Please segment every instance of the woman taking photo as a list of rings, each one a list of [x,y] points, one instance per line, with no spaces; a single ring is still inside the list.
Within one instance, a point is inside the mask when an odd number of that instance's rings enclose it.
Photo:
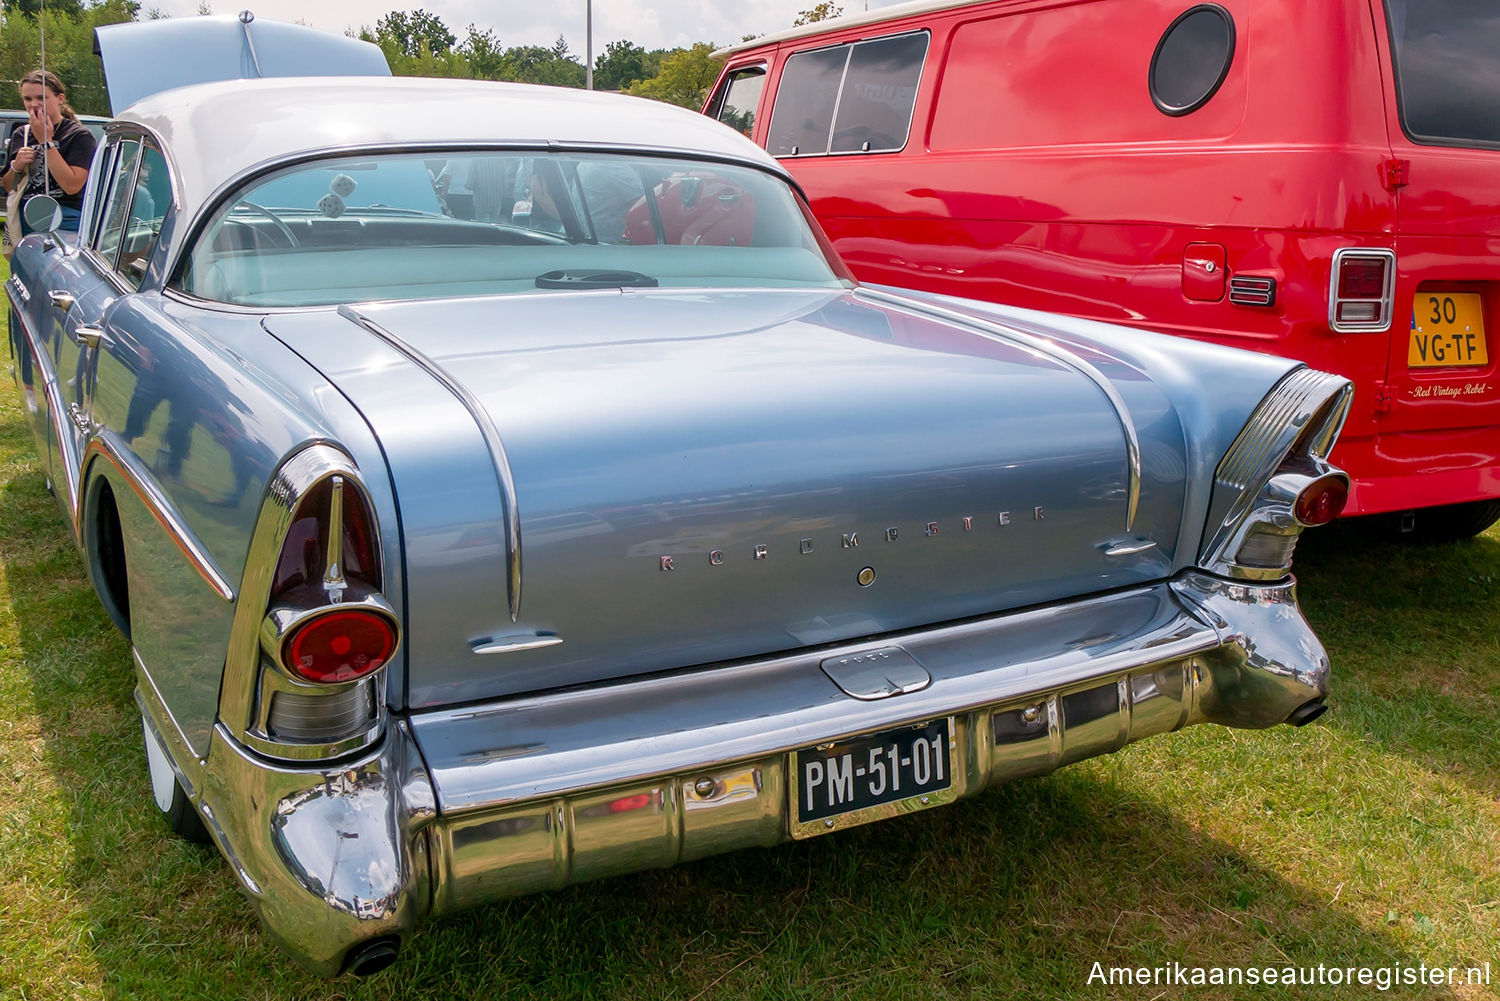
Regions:
[[[23,235],[32,231],[25,223],[24,208],[27,201],[39,194],[50,193],[58,202],[62,211],[61,229],[76,231],[90,164],[97,143],[88,129],[79,123],[75,113],[69,105],[60,79],[53,73],[39,69],[29,72],[19,83],[21,98],[30,120],[21,127],[13,130],[5,150],[4,171],[0,181],[7,193],[24,183],[25,187],[18,209],[21,213]]]

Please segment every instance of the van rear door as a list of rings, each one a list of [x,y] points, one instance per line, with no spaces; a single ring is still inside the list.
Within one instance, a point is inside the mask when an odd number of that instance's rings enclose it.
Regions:
[[[1387,75],[1385,83],[1388,130],[1393,156],[1387,167],[1388,181],[1398,194],[1394,316],[1382,432],[1437,432],[1452,438],[1439,452],[1449,456],[1454,476],[1471,458],[1474,469],[1500,460],[1500,256],[1494,251],[1500,236],[1500,51],[1500,9],[1470,0],[1370,0]],[[1389,441],[1414,440],[1397,434]]]

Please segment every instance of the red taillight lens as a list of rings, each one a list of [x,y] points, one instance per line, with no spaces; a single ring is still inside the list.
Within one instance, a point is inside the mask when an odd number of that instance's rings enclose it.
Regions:
[[[283,646],[283,661],[287,668],[308,681],[320,683],[336,683],[354,680],[375,671],[388,660],[396,645],[396,632],[391,622],[382,615],[359,609],[333,611],[312,619],[295,629],[286,639]]]
[[[1386,286],[1386,269],[1389,262],[1386,258],[1345,257],[1340,263],[1338,286],[1338,299],[1382,299]]]
[[[1304,526],[1315,526],[1327,524],[1337,518],[1344,508],[1348,498],[1348,483],[1342,476],[1329,475],[1318,478],[1301,491],[1294,504],[1294,515]]]
[[[298,506],[281,552],[270,595],[273,604],[296,586],[321,580],[328,541],[329,482],[323,482],[311,491]],[[345,490],[343,510],[343,573],[377,587],[381,574],[372,521],[364,500],[358,491]]]

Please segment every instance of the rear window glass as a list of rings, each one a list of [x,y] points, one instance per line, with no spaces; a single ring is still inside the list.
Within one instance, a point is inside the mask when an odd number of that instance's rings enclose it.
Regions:
[[[1437,143],[1500,145],[1500,42],[1500,7],[1492,0],[1386,0],[1394,57],[1402,124],[1412,138]]]
[[[791,156],[898,151],[905,146],[929,37],[926,32],[918,32],[792,55],[784,67],[771,122],[768,146],[774,156]]]
[[[398,154],[330,159],[290,168],[249,184],[223,202],[196,237],[177,287],[205,299],[251,306],[305,306],[364,301],[612,288],[693,287],[842,287],[845,272],[824,251],[801,205],[785,181],[747,167],[646,156],[468,152],[450,156]]]

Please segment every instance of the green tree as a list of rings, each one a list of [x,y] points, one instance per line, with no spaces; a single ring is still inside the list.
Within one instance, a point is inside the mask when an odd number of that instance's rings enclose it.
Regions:
[[[711,57],[716,45],[710,42],[698,42],[690,48],[673,50],[665,55],[656,74],[633,85],[627,90],[630,94],[659,100],[695,110],[701,108],[709,88],[719,76],[720,64]]]
[[[45,10],[66,16],[76,21],[82,18],[84,10],[82,0],[45,0],[45,5],[43,0],[3,0],[0,5],[6,18],[8,29],[19,27],[10,23],[9,19],[14,15],[21,15],[32,19],[32,25],[34,30],[36,14],[45,6]]]
[[[498,37],[489,29],[481,31],[471,23],[467,30],[467,36],[457,49],[466,59],[473,77],[479,79],[496,80],[503,79],[504,67],[504,54]]]
[[[395,50],[411,58],[419,56],[424,46],[429,53],[440,56],[450,51],[458,40],[447,28],[440,18],[419,8],[414,11],[392,11],[377,22],[373,39],[385,49],[387,40],[394,44]]]
[[[646,49],[627,40],[607,43],[603,55],[595,62],[594,79],[596,89],[609,91],[625,89],[646,77]]]
[[[41,26],[46,32],[47,68],[62,80],[71,106],[80,113],[108,115],[110,110],[100,62],[93,50],[93,32],[97,26],[136,20],[140,5],[133,0],[99,0],[78,13],[57,9],[52,0],[47,0]],[[4,32],[0,32],[0,106],[20,108],[18,79],[32,69],[41,65],[40,34],[36,17],[6,12]]]
[[[801,26],[840,16],[843,12],[842,7],[835,3],[826,1],[820,2],[809,9],[800,11],[797,18],[793,22],[793,26]]]
[[[561,36],[552,47],[532,46],[516,46],[504,50],[501,79],[512,81],[581,88],[585,85],[585,70],[581,63],[569,54],[566,41]]]

